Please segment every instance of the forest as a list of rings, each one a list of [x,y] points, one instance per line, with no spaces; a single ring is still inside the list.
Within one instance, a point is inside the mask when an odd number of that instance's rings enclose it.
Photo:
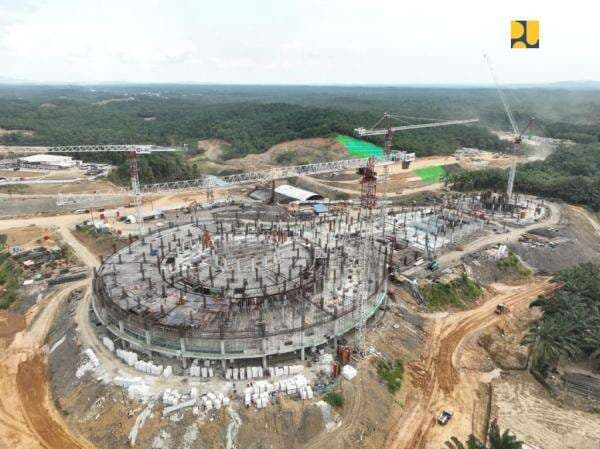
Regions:
[[[459,146],[476,147],[494,151],[506,151],[509,147],[488,129],[509,130],[509,124],[495,90],[482,88],[368,87],[170,85],[124,85],[120,86],[0,86],[0,129],[28,132],[0,132],[0,145],[44,145],[122,143],[149,143],[158,145],[181,146],[186,143],[193,152],[198,139],[219,138],[231,143],[224,158],[233,158],[264,151],[277,143],[300,138],[333,136],[338,133],[352,135],[354,128],[373,126],[384,111],[410,116],[449,119],[480,118],[480,124],[409,131],[396,134],[393,141],[394,148],[417,152],[418,156],[452,153]],[[575,92],[553,89],[521,89],[508,92],[517,122],[524,124],[531,115],[536,117],[536,134],[570,139],[579,143],[593,144],[600,139],[600,126],[588,119],[600,113],[600,92]],[[195,174],[175,154],[146,158],[141,170],[143,182],[185,178]],[[124,155],[112,154],[101,158],[121,166],[115,177],[125,179]],[[374,137],[371,141],[381,145],[383,137]]]
[[[542,297],[531,303],[530,307],[539,307],[543,313],[542,318],[528,333],[523,340],[523,344],[531,346],[531,360],[534,367],[544,374],[554,367],[562,360],[582,361],[587,360],[597,365],[600,360],[600,266],[588,263],[561,272],[553,279],[562,286],[549,297]]]
[[[596,211],[600,211],[600,142],[591,144],[562,145],[543,161],[530,162],[518,166],[515,181],[515,191],[539,195],[544,197],[561,199],[569,203],[585,205]],[[474,171],[464,171],[451,175],[448,180],[457,190],[472,190],[489,189],[500,191],[505,190],[508,177],[508,170],[494,169],[487,169]]]

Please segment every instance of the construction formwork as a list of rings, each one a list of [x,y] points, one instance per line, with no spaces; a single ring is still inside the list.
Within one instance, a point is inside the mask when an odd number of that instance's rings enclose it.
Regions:
[[[398,241],[403,240],[410,246],[422,252],[436,253],[446,247],[461,243],[484,229],[486,221],[476,216],[448,207],[421,207],[410,210],[402,210],[389,216],[387,222],[387,229],[391,228],[390,234],[395,236]]]
[[[358,244],[364,237],[360,222],[347,214],[308,222],[262,223],[258,220],[220,219],[202,222],[191,220],[190,224],[171,228],[145,237],[105,259],[94,277],[95,294],[93,308],[99,319],[112,334],[143,350],[188,359],[226,360],[261,358],[265,367],[269,356],[296,352],[303,359],[306,351],[331,342],[336,346],[338,337],[350,331],[374,314],[386,297],[386,280],[387,248],[371,239],[368,251],[368,300],[361,308],[359,303],[362,275],[358,255]]]

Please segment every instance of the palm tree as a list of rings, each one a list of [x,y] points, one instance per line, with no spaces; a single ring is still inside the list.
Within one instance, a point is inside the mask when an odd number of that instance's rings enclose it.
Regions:
[[[578,344],[577,330],[582,324],[578,322],[573,322],[565,316],[553,316],[549,319],[545,319],[535,327],[531,329],[522,340],[522,344],[531,346],[531,359],[534,365],[539,368],[546,364],[556,364],[562,356],[571,357],[575,357],[581,354],[581,350]]]
[[[497,421],[492,421],[488,434],[489,445],[487,446],[472,435],[470,435],[465,444],[453,436],[449,441],[444,442],[449,449],[522,449],[523,442],[517,440],[515,436],[510,434],[507,428],[501,435]]]
[[[505,429],[502,435],[496,421],[494,420],[491,424],[490,429],[488,433],[489,443],[489,449],[522,449],[523,442],[517,440],[516,436],[510,434],[508,429]]]
[[[485,445],[475,438],[474,435],[470,435],[466,442],[466,445],[461,442],[458,438],[452,436],[451,440],[446,442],[446,446],[450,449],[487,449]]]

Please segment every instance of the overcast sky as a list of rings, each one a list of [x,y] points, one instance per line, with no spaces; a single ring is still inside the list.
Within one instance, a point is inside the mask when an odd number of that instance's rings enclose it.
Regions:
[[[96,82],[125,81],[156,82],[197,82],[263,84],[370,84],[490,83],[490,76],[482,57],[485,52],[491,55],[499,77],[506,83],[535,83],[565,80],[600,80],[600,7],[594,1],[572,0],[567,2],[530,0],[446,0],[217,0],[0,0],[0,77],[39,81]],[[511,19],[540,19],[540,48],[536,50],[510,50],[509,24]]]

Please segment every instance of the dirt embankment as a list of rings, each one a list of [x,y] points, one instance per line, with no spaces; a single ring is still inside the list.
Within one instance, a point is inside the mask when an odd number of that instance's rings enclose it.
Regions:
[[[482,395],[482,387],[480,383],[487,375],[478,370],[461,368],[463,363],[470,364],[462,359],[464,343],[483,329],[498,322],[501,318],[493,312],[497,304],[502,303],[513,309],[524,308],[541,293],[551,290],[555,287],[544,280],[536,280],[529,285],[520,287],[506,287],[505,293],[498,294],[475,309],[447,316],[437,315],[431,324],[427,346],[430,350],[420,362],[408,365],[411,382],[421,390],[411,398],[407,404],[409,411],[390,434],[388,442],[389,447],[398,449],[407,448],[424,449],[430,447],[443,447],[445,441],[454,436],[464,440],[471,433],[480,434],[477,423],[483,421],[477,418],[483,413],[479,406]],[[454,411],[454,416],[447,426],[436,426],[435,418],[444,408]]]
[[[270,167],[292,165],[298,165],[329,161],[348,158],[348,154],[344,147],[332,138],[312,138],[308,139],[299,139],[278,144],[259,154],[251,154],[241,158],[224,159],[231,146],[228,142],[217,139],[207,139],[198,142],[198,148],[203,150],[202,154],[190,160],[190,164],[196,164],[201,171],[206,173],[217,174],[228,171],[252,171],[266,169]]]
[[[43,347],[46,335],[61,303],[73,290],[82,286],[85,282],[79,282],[68,286],[61,290],[49,295],[29,310],[24,317],[27,327],[7,337],[1,337],[6,347],[0,353],[0,447],[9,447],[17,449],[93,449],[92,445],[82,437],[68,429],[62,419],[56,412],[48,393],[48,384],[46,364],[46,355]]]

